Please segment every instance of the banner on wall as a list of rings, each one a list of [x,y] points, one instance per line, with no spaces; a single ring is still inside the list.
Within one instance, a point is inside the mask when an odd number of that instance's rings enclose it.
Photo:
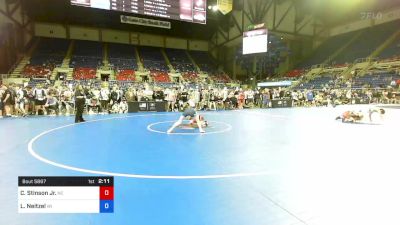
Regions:
[[[120,16],[121,20],[121,23],[132,24],[137,25],[154,27],[167,29],[171,29],[171,23],[167,21],[156,20],[143,18],[128,16],[122,15]]]
[[[233,0],[218,0],[217,2],[218,8],[221,13],[225,15],[232,11],[233,7]]]

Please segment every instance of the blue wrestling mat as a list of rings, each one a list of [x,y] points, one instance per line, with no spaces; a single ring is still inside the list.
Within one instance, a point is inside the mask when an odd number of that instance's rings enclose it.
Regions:
[[[284,225],[311,224],[315,225],[338,224],[399,224],[398,211],[392,209],[400,199],[398,178],[400,169],[398,148],[394,146],[399,134],[390,130],[398,129],[400,112],[389,109],[383,126],[352,126],[336,122],[334,118],[348,108],[340,106],[333,108],[305,108],[208,112],[203,114],[210,124],[205,134],[200,134],[198,129],[177,128],[172,135],[165,132],[181,115],[176,113],[161,113],[85,116],[88,122],[73,125],[73,117],[49,117],[0,119],[0,165],[2,209],[0,213],[0,225],[23,225],[27,224],[56,225],[84,224],[97,225],[121,224],[128,225],[247,225],[251,224]],[[18,214],[17,191],[17,176],[114,176],[114,213],[106,214]]]

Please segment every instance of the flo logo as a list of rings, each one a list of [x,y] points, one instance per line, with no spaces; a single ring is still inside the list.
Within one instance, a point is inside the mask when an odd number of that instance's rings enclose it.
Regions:
[[[383,18],[383,16],[382,12],[374,12],[368,11],[370,12],[362,12],[360,13],[362,21],[363,20],[379,20]]]

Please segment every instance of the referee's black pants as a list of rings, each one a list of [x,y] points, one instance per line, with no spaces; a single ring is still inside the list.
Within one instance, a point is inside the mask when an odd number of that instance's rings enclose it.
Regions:
[[[84,122],[84,120],[82,116],[84,109],[85,104],[85,100],[86,99],[82,98],[83,99],[77,98],[75,102],[76,110],[75,119],[75,123]]]

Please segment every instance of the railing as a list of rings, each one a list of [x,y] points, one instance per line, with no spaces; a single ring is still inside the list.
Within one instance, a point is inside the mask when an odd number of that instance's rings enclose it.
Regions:
[[[360,58],[355,60],[354,62],[355,64],[358,63],[371,62],[378,61],[378,60],[377,58],[369,57],[367,58]]]
[[[15,69],[16,69],[23,59],[25,57],[22,55],[18,55],[17,60],[15,62],[10,68],[7,73],[10,74],[12,74]]]
[[[8,78],[9,74],[0,74],[1,81],[2,80],[4,80]]]
[[[325,67],[325,64],[316,64],[318,65],[314,65],[310,68],[312,69],[323,68]]]

